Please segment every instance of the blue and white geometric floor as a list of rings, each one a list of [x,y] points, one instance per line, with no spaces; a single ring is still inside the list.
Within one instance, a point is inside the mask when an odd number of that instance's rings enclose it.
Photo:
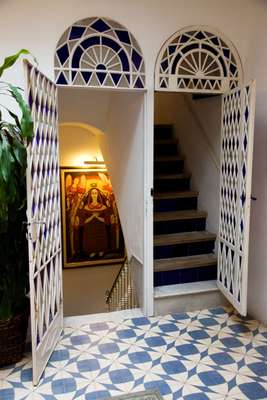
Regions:
[[[157,388],[165,399],[183,399],[187,400],[224,399],[267,399],[267,329],[254,320],[242,320],[229,309],[218,308],[216,309],[147,319],[143,317],[126,320],[122,322],[95,323],[76,329],[66,328],[59,344],[53,354],[38,387],[34,388],[31,382],[31,362],[28,357],[12,368],[0,370],[0,400],[22,399],[47,400],[61,399],[95,400],[130,392],[134,392]]]

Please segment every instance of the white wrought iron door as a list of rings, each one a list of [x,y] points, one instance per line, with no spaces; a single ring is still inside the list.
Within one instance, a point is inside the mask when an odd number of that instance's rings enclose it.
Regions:
[[[218,249],[218,287],[241,315],[246,315],[247,310],[248,259],[251,193],[252,166],[254,131],[255,97],[255,81],[248,85],[236,88],[222,95],[222,121],[221,144],[221,162],[220,203],[220,215]]]
[[[26,61],[27,83],[27,94],[34,124],[34,138],[28,150],[27,195],[28,238],[29,246],[29,264],[30,286],[31,314],[32,354],[33,368],[33,384],[37,384],[62,331],[63,323],[61,244],[60,199],[59,165],[58,156],[58,111],[57,86],[36,68]]]

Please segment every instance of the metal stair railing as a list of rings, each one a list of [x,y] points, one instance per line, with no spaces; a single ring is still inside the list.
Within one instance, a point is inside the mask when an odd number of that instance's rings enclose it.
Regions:
[[[127,258],[125,258],[118,273],[110,290],[107,290],[106,295],[106,303],[108,312],[115,311],[119,311],[129,309],[137,308],[138,304],[136,294],[134,290],[130,270],[129,264]]]

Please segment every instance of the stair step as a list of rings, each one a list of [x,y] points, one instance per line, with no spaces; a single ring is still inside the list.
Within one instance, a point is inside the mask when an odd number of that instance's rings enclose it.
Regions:
[[[174,211],[158,212],[154,213],[154,220],[155,222],[162,221],[172,221],[176,220],[195,219],[202,219],[207,217],[207,213],[205,211],[193,210],[182,210],[180,211]]]
[[[177,296],[190,295],[206,292],[218,291],[217,282],[216,280],[207,280],[209,281],[193,282],[180,284],[170,285],[161,286],[154,288],[154,298],[157,299],[161,298]]]
[[[162,272],[175,270],[182,269],[187,269],[199,267],[212,266],[217,266],[217,256],[213,253],[205,254],[197,255],[182,257],[178,257],[163,259],[154,260],[154,272]]]
[[[199,193],[200,192],[189,190],[185,191],[180,191],[156,193],[154,195],[154,200],[163,199],[161,200],[170,199],[187,198],[198,197]]]
[[[186,232],[169,234],[161,235],[155,235],[154,238],[154,246],[162,246],[171,245],[182,244],[198,242],[202,242],[215,241],[217,236],[207,231],[195,231],[193,232]]]

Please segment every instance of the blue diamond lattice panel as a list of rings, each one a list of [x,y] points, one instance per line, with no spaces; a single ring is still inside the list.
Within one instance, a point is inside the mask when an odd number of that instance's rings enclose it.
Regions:
[[[143,56],[139,45],[134,37],[124,26],[110,19],[94,17],[81,20],[75,23],[66,30],[60,39],[57,45],[54,62],[55,76],[56,83],[60,85],[65,85],[95,87],[103,87],[125,89],[143,89],[145,86],[145,68]]]
[[[231,42],[218,33],[206,27],[201,26],[188,27],[176,33],[167,40],[161,49],[156,62],[155,81],[156,90],[196,92],[213,93],[221,93],[234,88],[242,81],[242,65],[238,54]]]

